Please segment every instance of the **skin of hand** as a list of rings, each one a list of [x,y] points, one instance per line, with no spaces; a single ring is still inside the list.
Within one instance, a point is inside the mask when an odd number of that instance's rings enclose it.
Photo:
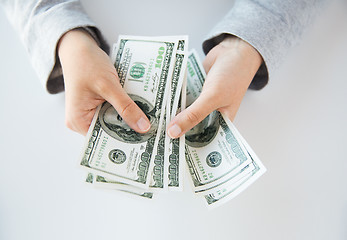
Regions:
[[[144,113],[126,93],[120,83],[116,70],[107,54],[100,48],[92,37],[86,32],[80,29],[76,29],[70,31],[63,35],[58,44],[57,51],[62,66],[65,88],[65,119],[67,127],[76,132],[86,135],[97,107],[106,100],[114,107],[124,120],[131,128],[140,133],[146,133],[150,128],[150,122]]]
[[[256,49],[246,42],[239,38],[232,36],[228,36],[219,44],[214,47],[207,55],[203,63],[207,76],[201,94],[194,103],[175,117],[168,126],[168,135],[172,138],[176,138],[181,136],[204,119],[208,115],[215,110],[225,114],[232,122],[235,116],[243,98],[252,80],[263,61],[261,56]]]

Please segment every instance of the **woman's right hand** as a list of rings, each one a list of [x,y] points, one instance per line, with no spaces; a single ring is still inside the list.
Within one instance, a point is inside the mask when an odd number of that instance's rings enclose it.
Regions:
[[[76,29],[68,32],[60,39],[57,49],[63,72],[65,87],[65,114],[66,124],[68,128],[81,134],[86,135],[96,110],[97,106],[106,101],[113,105],[122,118],[131,128],[140,133],[146,133],[150,128],[150,122],[143,112],[127,94],[121,86],[117,72],[108,55],[100,48],[92,37],[84,30]]]

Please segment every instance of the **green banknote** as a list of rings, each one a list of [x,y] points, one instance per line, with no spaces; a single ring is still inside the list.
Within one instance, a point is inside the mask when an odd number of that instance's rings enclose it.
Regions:
[[[153,193],[151,192],[144,191],[144,190],[127,184],[115,181],[109,180],[107,178],[93,174],[94,173],[88,173],[85,181],[92,184],[96,187],[114,190],[116,190],[136,196],[144,197],[145,198],[152,199],[153,197]]]
[[[145,37],[120,36],[118,42],[114,47],[113,56],[114,64],[118,74],[121,84],[127,93],[144,112],[151,122],[151,129],[146,134],[140,134],[131,129],[123,120],[111,104],[106,102],[100,106],[97,110],[88,133],[84,151],[80,165],[88,170],[88,171],[115,181],[121,182],[145,189],[149,187],[154,161],[155,155],[153,151],[158,143],[160,135],[157,130],[163,120],[168,88],[168,83],[172,75],[174,64],[178,40],[171,37],[153,38]]]
[[[150,199],[157,190],[182,190],[183,184],[184,158],[194,185],[194,192],[198,195],[203,196],[208,207],[212,208],[222,205],[240,193],[263,174],[266,170],[262,163],[229,119],[221,113],[214,111],[194,128],[178,139],[170,139],[166,132],[167,126],[174,116],[191,104],[199,97],[206,77],[203,67],[195,50],[187,54],[188,42],[188,36],[146,37],[120,36],[118,42],[114,47],[112,58],[120,79],[120,83],[128,94],[145,113],[151,122],[151,130],[145,134],[140,134],[132,130],[109,103],[105,102],[97,110],[87,135],[87,139],[80,165],[90,172],[85,181],[97,187],[115,190]]]
[[[186,134],[186,158],[195,187],[195,193],[203,195],[209,208],[220,206],[240,193],[263,174],[266,170],[264,166],[245,140],[227,117],[217,112],[213,112],[204,120],[205,124],[197,131],[200,135],[199,139],[210,139],[205,141],[207,145],[206,149],[214,152],[203,155],[204,150],[199,149],[205,144],[199,144],[197,140],[193,141],[188,140],[190,132]],[[188,65],[187,92],[187,105],[192,104],[200,94],[205,78],[205,74],[203,68],[196,52],[192,51],[189,55]],[[220,153],[222,148],[229,154],[236,154],[230,157],[239,164],[233,165],[229,165],[224,171],[218,171],[218,167],[226,160],[225,155]],[[220,144],[213,145],[217,138]],[[208,176],[211,176],[212,180],[208,180]],[[209,132],[206,128],[212,128]],[[210,127],[214,124],[218,126]],[[205,179],[200,177],[205,175]],[[225,141],[230,144],[224,144]],[[218,173],[214,172],[215,168]]]
[[[154,191],[166,189],[168,185],[167,180],[167,176],[168,174],[166,170],[168,165],[165,159],[168,154],[165,150],[167,145],[166,141],[167,137],[166,130],[166,123],[170,116],[168,110],[171,105],[165,104],[165,108],[162,111],[163,117],[161,117],[161,121],[158,129],[159,140],[157,145],[155,145],[154,150],[155,155],[151,181],[150,185],[150,189]],[[171,103],[177,106],[178,99],[180,92],[184,76],[182,73],[186,68],[186,53],[185,48],[188,43],[188,36],[173,36],[177,41],[177,47],[175,57],[174,65],[172,75],[167,84],[168,84],[167,91],[168,89],[166,103]]]
[[[236,174],[251,162],[251,158],[249,157],[245,148],[240,142],[234,132],[234,126],[224,119],[219,112],[214,111],[191,130],[187,132],[185,137],[186,143],[186,160],[195,188],[195,192],[211,188],[223,182]],[[197,54],[193,51],[188,57],[187,72],[187,107],[199,96],[206,77],[205,73]]]
[[[180,39],[176,55],[176,60],[172,78],[170,84],[170,91],[169,98],[167,102],[166,113],[166,125],[168,125],[175,115],[186,106],[181,104],[185,101],[185,97],[186,93],[182,86],[185,86],[186,78],[186,70],[188,54],[188,37]],[[166,133],[165,146],[165,173],[164,171],[165,180],[164,185],[168,186],[169,190],[182,190],[183,186],[183,173],[185,164],[183,158],[184,160],[184,146],[185,140],[184,136],[176,139],[171,139]]]
[[[249,145],[237,130],[235,132],[241,140],[247,150],[248,154],[253,162],[240,171],[239,176],[235,181],[228,181],[216,187],[207,193],[204,197],[209,208],[214,208],[220,206],[233,198],[242,192],[254,182],[262,175],[267,171],[265,167]]]
[[[158,131],[159,139],[158,144],[155,146],[154,151],[155,156],[154,159],[154,163],[152,172],[152,176],[150,184],[150,189],[155,190],[160,190],[164,189],[164,165],[165,145],[165,139],[166,131],[165,126],[165,121],[161,121],[160,126]],[[164,114],[164,119],[166,116],[166,114]],[[165,113],[165,110],[162,111]]]
[[[172,139],[166,135],[166,141],[165,145],[166,149],[166,161],[168,164],[167,172],[168,170],[168,184],[167,184],[170,191],[179,191],[183,190],[183,181],[185,166],[185,135],[181,136],[180,138]],[[186,77],[183,83],[181,94],[177,110],[172,112],[176,112],[176,114],[185,109],[186,95]]]

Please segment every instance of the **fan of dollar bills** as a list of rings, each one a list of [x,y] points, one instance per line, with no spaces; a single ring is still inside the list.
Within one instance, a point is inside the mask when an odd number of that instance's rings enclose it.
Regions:
[[[107,101],[98,107],[88,132],[82,158],[80,165],[89,172],[85,181],[99,187],[112,189],[151,199],[154,195],[161,191],[181,191],[183,187],[183,179],[185,168],[190,172],[195,194],[202,196],[209,207],[219,206],[234,197],[246,188],[267,170],[263,165],[247,143],[227,117],[217,111],[213,112],[205,119],[179,139],[171,139],[166,133],[166,127],[175,115],[193,102],[200,94],[206,75],[196,52],[192,51],[188,53],[188,36],[148,37],[121,36],[113,48],[112,60],[117,71],[122,86],[139,107],[144,111],[151,123],[151,130],[145,134],[140,134],[131,129],[122,119],[115,109]]]

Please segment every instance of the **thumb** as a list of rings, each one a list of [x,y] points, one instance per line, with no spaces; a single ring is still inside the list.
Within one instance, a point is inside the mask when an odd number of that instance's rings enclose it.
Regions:
[[[151,126],[148,119],[144,113],[138,106],[128,95],[119,83],[113,84],[107,84],[103,89],[100,94],[103,98],[113,106],[122,118],[131,128],[137,132],[142,133],[148,132]]]
[[[168,135],[172,138],[177,138],[181,136],[192,128],[200,122],[206,117],[214,110],[217,108],[213,100],[212,95],[211,97],[206,94],[202,93],[196,100],[195,102],[176,116],[170,123],[168,127]]]

